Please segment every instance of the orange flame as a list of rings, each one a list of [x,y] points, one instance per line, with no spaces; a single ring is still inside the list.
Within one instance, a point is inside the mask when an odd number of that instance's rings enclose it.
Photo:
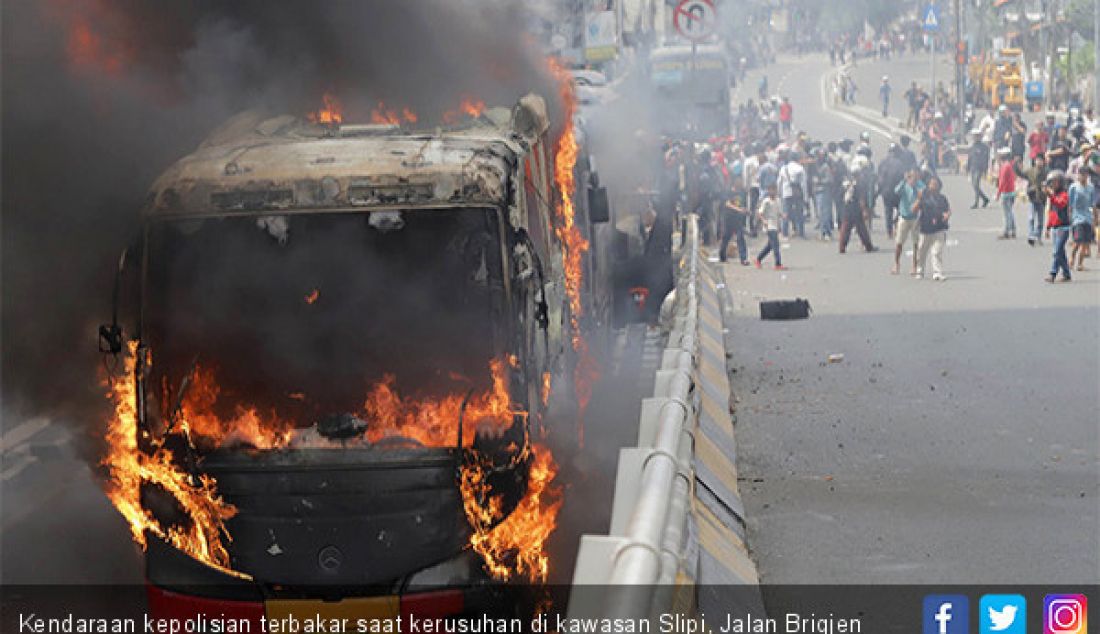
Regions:
[[[556,518],[562,503],[561,488],[552,483],[559,469],[549,449],[541,444],[528,445],[517,459],[530,461],[526,494],[514,511],[497,525],[503,513],[501,496],[490,496],[487,475],[493,464],[480,458],[461,469],[460,484],[466,516],[474,532],[470,539],[470,545],[483,559],[487,572],[496,579],[507,581],[515,576],[522,577],[533,583],[545,582],[549,572],[549,557],[545,550],[545,543],[556,527]]]
[[[319,289],[314,289],[303,298],[305,302],[310,305],[314,304],[319,298]]]
[[[127,67],[133,65],[138,49],[133,43],[120,36],[128,25],[127,17],[119,8],[108,2],[82,0],[49,0],[43,3],[45,15],[59,24],[64,31],[66,61],[72,70],[81,71],[118,78],[123,74]]]
[[[583,278],[583,259],[590,246],[575,223],[574,197],[576,189],[574,172],[579,151],[573,119],[576,103],[572,79],[568,71],[556,60],[551,57],[548,61],[550,70],[559,84],[559,94],[564,106],[564,128],[555,145],[554,178],[559,194],[559,200],[556,210],[555,232],[563,245],[563,254],[566,292],[569,303],[572,332],[572,347],[579,357],[574,378],[575,389],[578,401],[578,442],[583,447],[584,442],[583,416],[592,395],[592,386],[599,375],[599,368],[581,333],[580,322],[583,312],[581,293]]]
[[[172,452],[162,446],[155,446],[151,454],[139,449],[134,372],[138,362],[137,342],[130,342],[122,376],[106,378],[107,395],[114,405],[114,415],[108,425],[106,439],[109,448],[103,462],[109,472],[106,495],[129,523],[134,539],[144,550],[147,532],[163,539],[202,562],[239,576],[229,569],[229,555],[222,541],[230,539],[224,523],[236,514],[236,509],[218,496],[214,480],[206,476],[193,477],[178,466]],[[186,526],[163,526],[141,503],[141,488],[146,485],[157,487],[171,496],[190,521]]]
[[[67,45],[67,53],[69,62],[75,67],[93,69],[114,76],[120,75],[124,65],[124,54],[119,50],[113,50],[93,28],[90,24],[77,18],[70,26]]]
[[[461,99],[460,108],[461,112],[472,118],[478,118],[486,108],[484,101],[471,99],[468,96]]]
[[[152,454],[139,448],[134,370],[138,363],[136,343],[131,341],[122,377],[108,380],[108,395],[116,409],[107,431],[108,452],[104,462],[111,474],[106,494],[129,523],[136,542],[145,548],[146,530],[157,535],[193,557],[229,573],[244,576],[229,569],[229,555],[223,541],[232,540],[224,525],[237,511],[219,497],[213,477],[189,475],[178,466],[172,452],[154,443]],[[560,488],[552,484],[558,469],[550,451],[542,445],[525,445],[515,460],[530,461],[527,491],[514,511],[504,519],[502,498],[490,495],[487,480],[491,462],[471,449],[476,433],[463,434],[463,444],[471,453],[458,478],[464,510],[473,531],[469,544],[484,560],[487,572],[504,581],[518,575],[536,583],[546,580],[550,563],[544,545],[555,527],[562,500]],[[364,419],[380,422],[366,431],[370,443],[393,435],[411,438],[429,446],[453,446],[457,438],[456,424],[466,400],[463,421],[497,434],[511,425],[515,414],[507,386],[507,368],[512,358],[491,361],[492,389],[469,397],[453,394],[437,399],[403,398],[396,390],[394,376],[387,376],[369,390],[362,412]],[[221,391],[210,369],[196,367],[177,416],[177,428],[186,438],[221,443],[242,439],[260,449],[287,447],[293,436],[294,426],[272,415],[263,417],[252,407],[236,406],[234,416],[225,420],[212,413]],[[150,484],[168,492],[190,520],[188,525],[163,527],[141,503],[141,486]],[[305,401],[305,394],[294,392],[288,398]]]
[[[542,404],[545,409],[548,405],[551,394],[551,382],[552,376],[550,372],[544,372],[542,378],[541,394],[540,395]]]
[[[214,410],[221,392],[213,371],[197,365],[192,374],[188,391],[180,403],[180,410],[177,416],[177,426],[191,438],[205,445],[217,445],[240,442],[261,449],[273,449],[287,446],[293,436],[294,426],[291,422],[279,419],[273,412],[265,416],[252,406],[235,405],[233,417],[223,418],[217,415]]]
[[[322,96],[324,107],[316,112],[310,113],[306,116],[310,121],[326,125],[338,125],[343,122],[343,108],[341,103],[336,97],[331,94],[326,92]]]
[[[417,123],[418,117],[411,109],[404,108],[400,111],[388,108],[383,101],[379,101],[376,107],[371,111],[371,123],[381,125],[401,125],[403,122],[408,123]]]
[[[415,398],[402,396],[396,389],[396,377],[389,374],[369,388],[364,402],[357,415],[370,423],[364,440],[373,443],[388,437],[405,437],[432,447],[454,446],[458,437],[456,424],[460,417],[464,422],[463,446],[472,444],[475,428],[498,434],[511,425],[513,410],[508,391],[505,361],[493,359],[490,363],[492,385],[491,390],[467,397],[460,393],[450,394],[437,398]],[[236,404],[232,416],[224,417],[215,414],[221,392],[213,370],[203,366],[195,366],[187,393],[181,401],[177,425],[203,446],[242,443],[260,449],[278,449],[291,446],[298,426],[294,421],[281,419],[274,412],[263,414],[255,406]],[[295,391],[288,398],[304,402],[307,396]]]
[[[511,425],[513,410],[508,391],[506,369],[503,361],[495,359],[490,364],[492,387],[488,392],[470,396],[463,414],[462,405],[466,397],[461,394],[451,394],[438,399],[414,399],[401,397],[394,387],[395,377],[388,375],[371,389],[363,408],[365,419],[385,423],[368,429],[367,436],[372,443],[388,436],[399,436],[411,438],[429,446],[454,446],[457,438],[456,422],[461,418],[466,431],[463,435],[463,446],[471,446],[475,435],[472,430],[476,427],[498,434]]]
[[[486,106],[484,101],[466,96],[462,97],[458,108],[444,112],[442,116],[443,122],[448,125],[455,125],[464,116],[468,117],[472,119],[477,119],[485,110]]]

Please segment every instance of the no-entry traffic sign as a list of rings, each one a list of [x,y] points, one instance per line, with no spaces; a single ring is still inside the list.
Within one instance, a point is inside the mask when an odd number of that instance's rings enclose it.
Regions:
[[[705,40],[714,34],[717,24],[717,16],[713,0],[681,0],[674,11],[673,20],[677,32],[684,37],[694,41]]]

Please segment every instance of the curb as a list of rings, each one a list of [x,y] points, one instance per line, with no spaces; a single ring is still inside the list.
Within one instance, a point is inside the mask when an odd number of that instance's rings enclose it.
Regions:
[[[675,610],[678,614],[720,613],[738,605],[753,613],[764,612],[759,576],[746,542],[745,510],[738,489],[727,346],[729,303],[721,269],[710,264],[699,243],[698,219],[689,215],[686,247],[679,261],[673,322],[654,381],[653,398],[642,399],[637,446],[620,449],[608,535],[581,535],[569,601],[570,616],[616,615],[637,618]]]
[[[712,264],[703,256],[705,264],[700,267],[699,302],[699,349],[695,374],[698,409],[696,433],[694,504],[691,515],[692,540],[699,548],[696,584],[707,588],[708,592],[698,594],[698,610],[702,613],[716,613],[738,609],[748,613],[764,613],[763,597],[759,590],[759,573],[748,548],[744,505],[737,485],[736,446],[733,424],[729,360],[731,355],[726,336],[730,330],[731,306],[721,266]],[[755,591],[746,592],[743,586],[758,586]]]
[[[898,125],[892,123],[890,117],[884,118],[878,113],[864,106],[855,105],[850,106],[833,103],[832,94],[832,85],[838,72],[853,68],[849,63],[836,69],[823,74],[820,81],[821,99],[822,106],[825,111],[842,117],[856,124],[868,127],[870,131],[892,141],[902,134],[910,134]]]

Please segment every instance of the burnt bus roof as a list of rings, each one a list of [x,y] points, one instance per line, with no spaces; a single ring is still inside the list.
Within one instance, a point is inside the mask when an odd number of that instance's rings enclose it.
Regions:
[[[289,116],[267,118],[254,112],[241,113],[213,132],[195,152],[179,160],[154,182],[142,214],[149,218],[182,216],[263,213],[367,207],[506,205],[511,167],[549,127],[545,104],[539,96],[527,95],[513,109],[493,108],[463,126],[414,131],[396,126],[363,125],[323,126]]]

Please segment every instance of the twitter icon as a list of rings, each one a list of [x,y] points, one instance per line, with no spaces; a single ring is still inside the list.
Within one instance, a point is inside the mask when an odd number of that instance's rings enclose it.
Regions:
[[[1026,599],[1021,595],[983,595],[980,600],[979,609],[979,634],[1026,634]]]

